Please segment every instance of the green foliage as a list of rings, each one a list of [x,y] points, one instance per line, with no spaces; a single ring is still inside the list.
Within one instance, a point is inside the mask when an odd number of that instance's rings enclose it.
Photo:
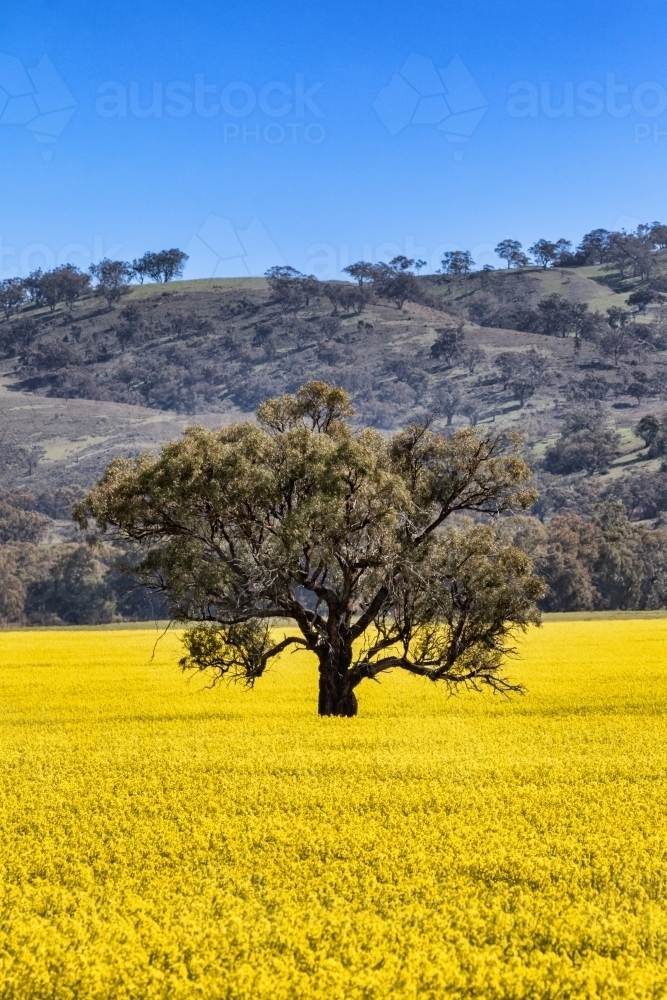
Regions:
[[[604,414],[601,406],[597,404],[592,410],[575,410],[566,419],[559,440],[547,451],[543,465],[547,471],[556,474],[566,474],[584,471],[590,474],[605,471],[618,453],[619,439],[618,433],[605,426]]]
[[[647,414],[639,420],[635,428],[635,433],[644,440],[648,450],[648,457],[653,458],[667,454],[667,414],[662,414],[660,417],[652,414]]]
[[[624,503],[611,500],[595,505],[591,516],[585,517],[572,511],[557,514],[546,526],[530,518],[520,518],[504,526],[505,537],[529,553],[537,571],[547,582],[547,591],[539,606],[546,611],[656,609],[664,606],[667,599],[667,530],[629,522]]]

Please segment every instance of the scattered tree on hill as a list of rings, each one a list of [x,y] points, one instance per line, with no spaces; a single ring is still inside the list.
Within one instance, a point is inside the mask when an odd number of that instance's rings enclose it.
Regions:
[[[20,279],[15,278],[11,278],[0,281],[0,308],[3,312],[7,321],[20,307],[24,301],[26,294],[24,284]]]
[[[482,405],[480,400],[472,397],[462,406],[461,411],[467,418],[471,427],[475,427],[479,422],[480,416],[482,409]]]
[[[596,265],[606,262],[609,244],[610,232],[602,228],[598,228],[584,235],[576,251],[575,257],[577,262],[583,265]]]
[[[23,279],[22,283],[26,294],[30,302],[36,306],[44,305],[44,300],[41,282],[44,274],[43,269],[39,268],[29,274],[27,278]]]
[[[338,316],[339,308],[344,313],[354,312],[359,314],[363,312],[370,295],[368,287],[364,284],[355,286],[345,282],[329,282],[324,287],[323,291],[332,303],[334,316]]]
[[[55,270],[54,274],[58,275],[58,279],[60,284],[60,299],[63,301],[71,312],[76,301],[89,290],[90,284],[90,277],[78,268],[73,265],[67,264]]]
[[[145,279],[149,276],[148,267],[148,263],[146,259],[146,254],[143,257],[133,260],[131,266],[133,274],[139,281],[143,285]]]
[[[500,371],[504,389],[511,391],[513,398],[518,400],[522,409],[526,402],[536,391],[544,381],[548,368],[548,360],[532,348],[527,352],[504,352],[498,355],[495,362]]]
[[[79,297],[88,290],[90,283],[90,278],[73,265],[67,264],[46,272],[34,272],[28,280],[36,300],[36,304],[46,304],[52,313],[59,303],[64,301],[70,310]]]
[[[491,523],[448,528],[447,521],[455,512],[495,515],[527,508],[536,497],[527,484],[530,472],[517,454],[518,440],[465,430],[446,438],[416,424],[387,440],[374,430],[352,431],[347,421],[353,412],[346,392],[316,381],[293,395],[270,400],[259,408],[258,421],[212,431],[192,427],[155,457],[115,461],[76,512],[81,527],[91,515],[101,530],[115,529],[122,537],[143,543],[146,553],[134,572],[149,586],[167,596],[173,617],[188,623],[182,667],[254,684],[275,656],[294,645],[312,652],[319,667],[319,714],[352,717],[357,711],[356,687],[395,667],[451,687],[487,685],[503,692],[515,687],[499,673],[513,634],[538,620],[535,603],[544,591],[525,554],[501,542]],[[297,631],[276,638],[271,619],[293,620]]]
[[[633,342],[633,338],[629,330],[624,326],[620,326],[616,327],[608,326],[598,339],[598,348],[603,358],[612,357],[615,367],[618,367],[619,359],[629,352]]]
[[[409,258],[404,255],[398,255],[389,261],[389,267],[397,273],[409,271],[414,264],[414,259]]]
[[[290,266],[275,266],[264,272],[275,302],[286,312],[295,312],[308,305],[311,298],[318,294],[319,283],[316,277],[312,275],[305,275]]]
[[[187,254],[176,248],[155,252],[147,252],[140,258],[133,262],[132,269],[142,283],[145,277],[149,277],[156,282],[168,282],[182,277],[185,265],[189,258]]]
[[[626,326],[630,319],[630,313],[621,307],[613,306],[606,310],[606,313],[608,325],[613,329],[621,329]]]
[[[445,380],[441,385],[435,396],[435,413],[445,415],[447,426],[451,426],[454,418],[461,409],[462,399],[460,391],[456,385],[449,380]]]
[[[556,253],[553,262],[553,267],[566,267],[571,266],[576,262],[574,254],[572,252],[572,242],[563,238],[556,240]]]
[[[460,322],[457,324],[451,324],[436,329],[437,338],[431,348],[431,353],[434,358],[438,360],[443,360],[447,365],[451,365],[459,358],[463,351],[465,343],[465,337],[464,324]]]
[[[520,352],[515,351],[501,352],[495,359],[494,364],[499,370],[504,391],[508,389],[513,379],[519,375],[523,368],[523,361]]]
[[[627,387],[627,394],[636,399],[638,406],[644,398],[651,394],[651,386],[647,374],[641,371],[633,372],[633,376]]]
[[[648,305],[656,300],[658,296],[655,292],[648,288],[641,288],[630,294],[626,300],[626,302],[629,306],[634,307],[637,312],[645,313]]]
[[[647,458],[655,458],[667,454],[667,414],[663,414],[659,416],[648,414],[640,419],[635,428],[635,433],[644,440],[648,450]]]
[[[606,471],[618,453],[619,437],[617,433],[607,427],[604,412],[599,402],[592,410],[574,410],[566,419],[559,439],[546,453],[544,464],[546,471],[556,474],[568,474],[584,471],[590,474]]]
[[[370,284],[375,280],[376,272],[376,265],[369,262],[361,261],[343,268],[343,272],[348,274],[357,282],[360,287],[366,284]]]
[[[399,311],[407,300],[418,301],[422,298],[420,285],[415,275],[411,273],[410,269],[414,263],[412,259],[399,255],[391,260],[389,264],[383,263],[372,265],[373,285],[373,290],[378,297],[394,302]]]
[[[382,297],[394,302],[397,309],[401,310],[407,300],[419,301],[421,294],[419,285],[415,276],[407,270],[402,269],[392,273],[385,274],[378,283],[377,294]]]
[[[89,268],[90,273],[97,282],[95,293],[105,298],[110,308],[128,292],[130,281],[134,272],[131,265],[123,261],[116,261],[106,258]]]
[[[529,263],[528,257],[522,252],[522,245],[519,241],[510,239],[505,239],[497,245],[494,251],[500,258],[506,261],[508,268],[515,267],[526,267]]]
[[[556,243],[550,241],[545,239],[539,239],[530,247],[528,252],[534,257],[537,262],[543,269],[547,269],[548,266],[555,261],[558,252]]]
[[[462,360],[470,375],[474,374],[478,365],[483,363],[486,359],[486,354],[481,348],[470,348],[464,352]]]
[[[474,261],[469,251],[448,251],[443,254],[441,262],[442,273],[446,275],[462,275],[470,273],[474,267]]]
[[[23,316],[17,319],[9,325],[5,332],[3,340],[3,347],[13,354],[24,350],[31,346],[36,339],[39,331],[36,323],[32,318]]]
[[[621,278],[625,277],[626,269],[630,269],[633,275],[643,280],[650,278],[654,265],[654,255],[655,245],[650,233],[650,227],[639,226],[635,233],[615,232],[609,235],[606,253],[607,270],[618,269]]]

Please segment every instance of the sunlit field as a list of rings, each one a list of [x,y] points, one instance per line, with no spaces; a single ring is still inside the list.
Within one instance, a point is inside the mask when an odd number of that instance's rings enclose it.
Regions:
[[[288,654],[252,691],[225,686],[212,690],[178,672],[179,637],[168,633],[151,660],[155,631],[0,632],[0,999],[10,1000],[141,1000],[145,998],[227,1000],[442,998],[664,998],[667,994],[667,620],[554,622],[530,633],[508,672],[527,686],[527,694],[510,700],[468,692],[453,698],[422,680],[397,674],[359,688],[360,715],[354,720],[316,718],[316,669],[304,653]]]

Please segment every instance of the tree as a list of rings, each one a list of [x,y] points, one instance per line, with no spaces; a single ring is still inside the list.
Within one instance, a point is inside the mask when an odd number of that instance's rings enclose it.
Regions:
[[[397,273],[409,271],[409,270],[414,264],[414,260],[406,257],[405,255],[398,255],[389,262],[389,267]]]
[[[612,357],[616,368],[618,364],[620,358],[629,352],[632,342],[632,338],[629,332],[623,326],[613,327],[609,326],[600,336],[598,342],[598,346],[600,351],[604,357]]]
[[[55,269],[51,274],[54,275],[59,287],[58,292],[59,300],[64,301],[70,311],[71,311],[75,303],[90,287],[90,279],[89,275],[82,273],[79,268],[71,264],[67,264]]]
[[[626,300],[627,305],[635,307],[637,312],[645,313],[648,305],[656,300],[657,296],[655,292],[647,288],[641,288],[630,294]]]
[[[453,418],[460,410],[462,401],[460,392],[457,386],[448,380],[446,380],[441,387],[435,398],[436,408],[436,413],[441,413],[445,416],[448,427],[452,425]]]
[[[663,414],[659,418],[652,414],[648,414],[641,418],[634,429],[636,434],[644,440],[648,449],[647,458],[655,458],[661,456],[667,453],[667,415]]]
[[[331,282],[326,287],[326,294],[334,307],[334,316],[338,313],[339,306],[344,313],[354,312],[358,314],[362,313],[368,301],[370,293],[368,287],[364,285],[356,287],[349,283]]]
[[[62,284],[59,276],[56,270],[44,272],[40,280],[40,291],[42,302],[47,305],[52,313],[62,299]]]
[[[558,252],[556,243],[543,239],[539,239],[530,247],[528,252],[532,254],[539,265],[545,269],[555,260]]]
[[[643,280],[650,278],[654,265],[654,243],[649,231],[640,226],[635,234],[625,232],[613,233],[609,234],[606,256],[608,263],[606,270],[618,269],[621,278],[625,277],[626,268],[630,268],[633,274]]]
[[[521,353],[514,351],[503,352],[497,356],[494,362],[495,366],[499,369],[504,390],[507,390],[514,379],[519,377],[524,368],[524,363]]]
[[[145,278],[149,276],[148,267],[148,263],[146,259],[147,254],[142,257],[133,260],[131,265],[132,271],[142,285],[143,285]]]
[[[642,372],[636,372],[627,388],[627,394],[635,398],[639,407],[642,400],[651,393],[651,387],[646,374]]]
[[[656,248],[661,249],[667,247],[667,225],[659,222],[653,222],[649,228],[650,236]]]
[[[365,284],[371,284],[375,279],[377,266],[369,262],[361,261],[343,268],[343,272],[349,274],[358,284],[361,288]]]
[[[611,233],[604,229],[596,229],[584,235],[578,248],[575,255],[579,263],[586,265],[594,265],[606,262],[609,248],[609,240]]]
[[[4,313],[6,321],[16,312],[24,302],[26,294],[24,285],[20,278],[11,278],[0,281],[0,308]]]
[[[442,273],[448,275],[462,275],[467,274],[474,268],[474,261],[470,252],[466,251],[449,251],[444,253],[441,262]]]
[[[510,389],[513,398],[518,399],[522,409],[527,400],[532,396],[544,380],[549,364],[546,358],[532,348],[527,352],[502,352],[496,359],[495,363],[500,370],[504,389]]]
[[[32,318],[23,316],[19,318],[9,325],[6,331],[4,342],[5,346],[13,353],[18,351],[22,351],[31,346],[38,336],[39,330],[38,326]]]
[[[463,362],[469,373],[469,374],[473,375],[478,365],[483,363],[486,359],[486,354],[481,348],[470,348],[465,353],[463,357]]]
[[[540,316],[540,332],[548,336],[566,337],[572,332],[576,322],[576,312],[571,303],[561,295],[554,293],[541,300],[538,304],[538,308]]]
[[[105,298],[110,308],[129,291],[129,283],[134,272],[131,265],[123,261],[116,261],[106,258],[89,268],[90,273],[97,282],[95,293]]]
[[[42,287],[42,279],[44,275],[43,269],[39,268],[29,274],[27,278],[23,279],[23,286],[30,302],[36,306],[40,306],[44,304],[44,297]]]
[[[415,276],[404,268],[394,272],[386,273],[378,286],[377,292],[382,297],[394,302],[400,311],[406,300],[419,301],[421,294],[421,289]]]
[[[516,240],[509,239],[505,239],[498,244],[494,251],[500,258],[505,260],[508,268],[526,266],[529,262],[527,257],[522,251],[522,244]]]
[[[625,327],[630,318],[630,313],[621,307],[613,306],[606,311],[608,325],[613,329],[621,329]]]
[[[544,466],[547,471],[556,474],[567,474],[584,471],[590,473],[605,471],[618,453],[619,435],[614,431],[607,428],[603,409],[599,403],[590,410],[575,410],[566,418],[560,439],[546,452]]]
[[[536,495],[527,485],[530,472],[518,455],[519,439],[458,430],[448,439],[417,424],[387,440],[372,428],[353,432],[347,420],[353,413],[347,393],[324,383],[311,382],[294,395],[268,400],[258,409],[258,423],[238,424],[212,432],[200,427],[186,429],[183,438],[137,460],[115,459],[75,514],[82,528],[92,515],[101,531],[110,529],[145,546],[135,572],[144,583],[167,596],[173,617],[188,623],[182,667],[253,684],[275,656],[293,645],[308,650],[319,666],[319,715],[354,716],[357,710],[356,687],[394,667],[452,687],[488,685],[504,692],[515,687],[499,673],[513,634],[538,619],[534,601],[542,595],[542,583],[531,573],[529,557],[501,541],[490,523],[449,528],[446,522],[457,511],[490,516],[528,507]],[[290,618],[296,628],[277,639],[270,620]]]
[[[479,418],[482,407],[481,401],[472,397],[462,406],[461,411],[468,419],[471,427],[477,426]]]
[[[142,283],[146,276],[157,282],[162,282],[166,283],[182,276],[185,265],[190,257],[178,248],[156,252],[147,252],[140,258],[133,262],[132,268]]]
[[[460,322],[457,324],[450,324],[447,326],[436,329],[437,339],[431,347],[431,353],[434,358],[440,360],[444,360],[445,364],[449,365],[453,364],[463,351],[465,340],[464,324]]]
[[[572,266],[577,263],[576,259],[576,255],[572,253],[572,242],[561,237],[555,244],[555,256],[553,260],[553,266],[565,267]]]
[[[418,259],[414,261],[414,267],[418,275],[423,267],[427,266],[427,261],[422,259]]]
[[[285,312],[291,311],[295,313],[300,309],[308,305],[310,298],[318,293],[319,282],[314,275],[305,275],[290,266],[275,266],[264,272],[275,302],[279,304]]]

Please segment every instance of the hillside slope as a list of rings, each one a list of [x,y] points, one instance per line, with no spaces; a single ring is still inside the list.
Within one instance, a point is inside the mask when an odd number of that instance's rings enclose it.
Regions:
[[[433,411],[454,393],[459,399],[451,426],[473,422],[518,427],[526,438],[529,460],[538,461],[558,434],[563,416],[574,407],[601,400],[611,423],[622,433],[622,451],[609,472],[611,478],[660,467],[655,459],[649,460],[631,429],[644,413],[660,411],[667,399],[666,353],[639,346],[615,361],[591,341],[575,352],[572,340],[479,325],[466,319],[472,302],[491,298],[494,302],[532,305],[552,293],[601,311],[624,302],[628,292],[612,289],[600,268],[480,272],[457,279],[422,278],[423,302],[406,302],[402,309],[373,298],[360,314],[336,312],[324,291],[298,312],[287,312],[273,300],[264,279],[219,279],[135,286],[117,308],[109,309],[91,294],[71,309],[28,309],[4,325],[5,341],[19,324],[31,324],[28,347],[5,359],[0,400],[0,485],[48,489],[73,481],[84,488],[92,483],[113,453],[135,454],[177,435],[186,423],[201,422],[214,426],[247,416],[267,396],[292,390],[311,377],[344,385],[352,393],[359,419],[387,431]],[[541,358],[539,383],[523,404],[504,381],[497,365],[499,355],[529,355]],[[432,356],[438,332],[464,320],[464,350],[452,361]],[[640,405],[628,392],[640,373],[649,388]]]

